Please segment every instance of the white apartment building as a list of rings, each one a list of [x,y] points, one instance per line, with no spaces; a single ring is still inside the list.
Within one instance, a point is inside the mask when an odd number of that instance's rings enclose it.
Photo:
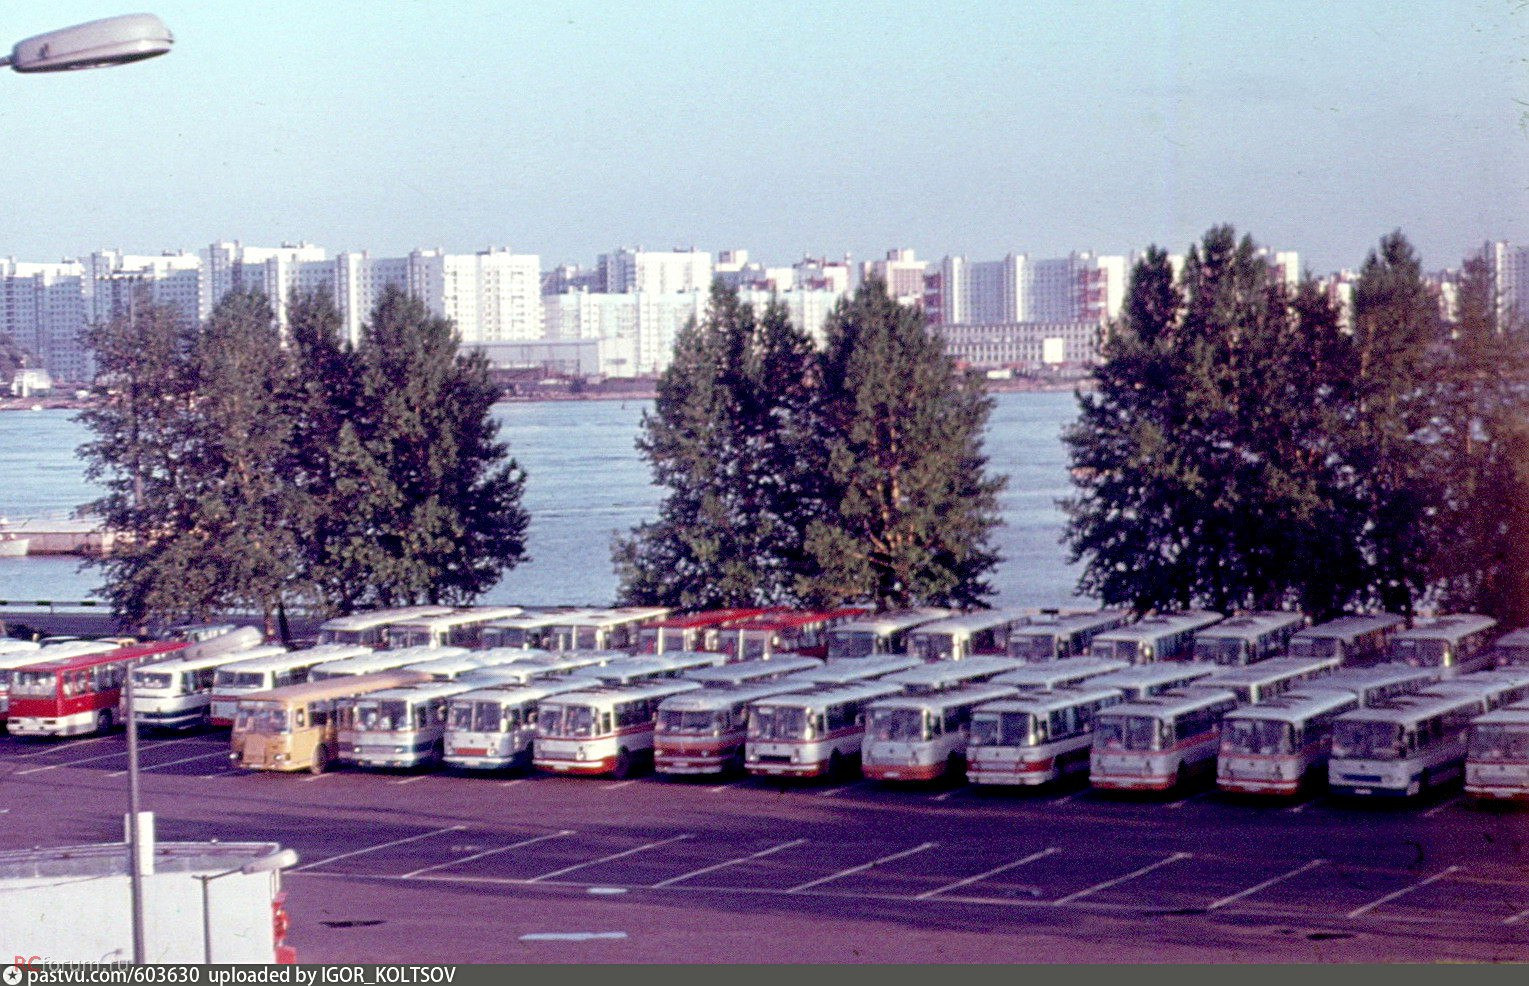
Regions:
[[[1103,331],[1098,321],[1075,321],[1071,322],[1019,322],[1003,324],[944,324],[935,329],[943,340],[947,354],[975,369],[1013,369],[1030,370],[1067,367],[1080,368],[1097,363]]]
[[[914,250],[905,247],[887,251],[884,259],[863,263],[862,268],[862,279],[876,278],[885,282],[890,295],[900,303],[922,307],[924,303],[925,282],[928,266],[927,262],[918,260]]]
[[[1029,322],[1101,322],[1117,317],[1123,305],[1128,270],[1125,256],[1075,252],[1064,258],[1033,260],[1025,254],[1010,254],[998,261],[972,262],[963,257],[946,257],[940,268],[937,287],[930,292],[926,313],[935,324],[1009,324]]]
[[[92,367],[80,336],[86,324],[85,274],[83,265],[73,259],[52,263],[17,262],[13,259],[0,259],[0,332],[10,336],[46,368],[54,380],[75,382],[90,379]]]
[[[542,297],[546,340],[599,339],[599,373],[608,376],[627,377],[662,372],[671,362],[675,339],[686,324],[703,316],[709,294],[695,291],[683,293],[612,293],[572,292]]]
[[[1506,241],[1495,241],[1484,244],[1482,253],[1487,260],[1492,274],[1498,301],[1499,324],[1508,325],[1511,318],[1516,318],[1521,328],[1529,325],[1529,246],[1512,244]]]
[[[325,248],[306,243],[283,244],[279,247],[246,247],[238,241],[218,241],[201,251],[202,269],[199,304],[196,314],[198,320],[205,319],[217,303],[232,289],[258,289],[266,295],[277,315],[278,324],[285,325],[287,321],[287,304],[292,290],[298,287],[303,264],[326,261]]]
[[[599,257],[600,282],[605,293],[635,293],[660,294],[709,291],[712,279],[712,256],[709,252],[695,250],[649,251],[639,247],[618,249]]]

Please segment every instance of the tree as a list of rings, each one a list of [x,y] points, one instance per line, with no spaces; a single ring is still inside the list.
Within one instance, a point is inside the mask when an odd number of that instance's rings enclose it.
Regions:
[[[814,569],[797,580],[801,596],[816,603],[869,602],[879,607],[925,603],[964,606],[980,605],[993,591],[985,578],[999,559],[989,540],[999,521],[997,497],[1007,480],[987,476],[981,437],[993,403],[977,382],[958,373],[940,338],[928,330],[921,312],[892,300],[883,282],[872,279],[836,306],[826,325],[827,344],[821,358],[822,399],[821,422],[827,510],[809,524],[806,545]]]
[[[678,336],[673,360],[659,381],[654,411],[644,414],[638,448],[652,468],[655,483],[667,488],[657,521],[644,524],[612,545],[622,601],[692,609],[794,602],[795,582],[808,564],[802,537],[811,519],[822,511],[821,469],[815,468],[816,395],[813,348],[806,335],[792,326],[784,307],[772,301],[760,315],[739,300],[736,290],[717,283],[713,287],[705,317],[687,326]]]

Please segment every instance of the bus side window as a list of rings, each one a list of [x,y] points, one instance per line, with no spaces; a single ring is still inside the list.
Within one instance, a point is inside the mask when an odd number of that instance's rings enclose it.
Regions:
[[[600,719],[601,723],[601,733],[609,733],[613,731],[612,720],[612,715],[610,711],[606,711],[601,713]]]
[[[307,710],[303,707],[299,707],[294,710],[294,723],[296,728],[305,728],[307,725]]]
[[[316,704],[310,708],[309,716],[311,724],[316,727],[326,726],[330,720],[330,714],[328,710],[320,705]]]

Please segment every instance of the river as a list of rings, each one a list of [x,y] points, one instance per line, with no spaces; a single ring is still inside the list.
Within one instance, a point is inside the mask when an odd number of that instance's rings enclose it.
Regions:
[[[618,587],[608,552],[612,536],[655,516],[661,495],[633,446],[646,401],[572,401],[499,405],[495,409],[511,452],[528,474],[524,503],[531,516],[527,548],[532,559],[515,569],[479,601],[486,604],[559,605],[608,605]],[[1010,477],[1000,505],[1004,523],[994,538],[1003,560],[994,573],[995,604],[1038,606],[1073,604],[1077,571],[1058,542],[1064,519],[1055,502],[1069,487],[1061,430],[1076,414],[1075,398],[1068,393],[999,393],[985,441],[993,472]],[[87,435],[70,410],[0,412],[0,513],[15,519],[39,515],[62,515],[97,495],[74,452]],[[0,558],[0,600],[77,600],[95,598],[100,576],[71,557]]]

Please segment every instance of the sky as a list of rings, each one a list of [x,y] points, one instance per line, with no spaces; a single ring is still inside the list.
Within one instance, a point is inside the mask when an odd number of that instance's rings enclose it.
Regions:
[[[910,246],[922,257],[1125,253],[1153,243],[1181,252],[1213,225],[1228,223],[1274,249],[1296,249],[1313,273],[1357,267],[1382,235],[1400,227],[1431,268],[1452,267],[1487,238],[1529,243],[1529,0],[978,2],[967,0],[641,3],[289,0],[248,3],[58,0],[0,10],[0,45],[76,22],[146,9],[162,16],[177,38],[170,55],[123,68],[49,75],[0,74],[9,201],[0,212],[0,256],[49,261],[109,248],[147,254],[234,239],[261,247],[299,240],[386,257],[424,246],[466,253],[496,245],[541,255],[542,264],[583,263],[619,246],[750,250],[751,258],[785,265],[807,254],[870,259]]]

